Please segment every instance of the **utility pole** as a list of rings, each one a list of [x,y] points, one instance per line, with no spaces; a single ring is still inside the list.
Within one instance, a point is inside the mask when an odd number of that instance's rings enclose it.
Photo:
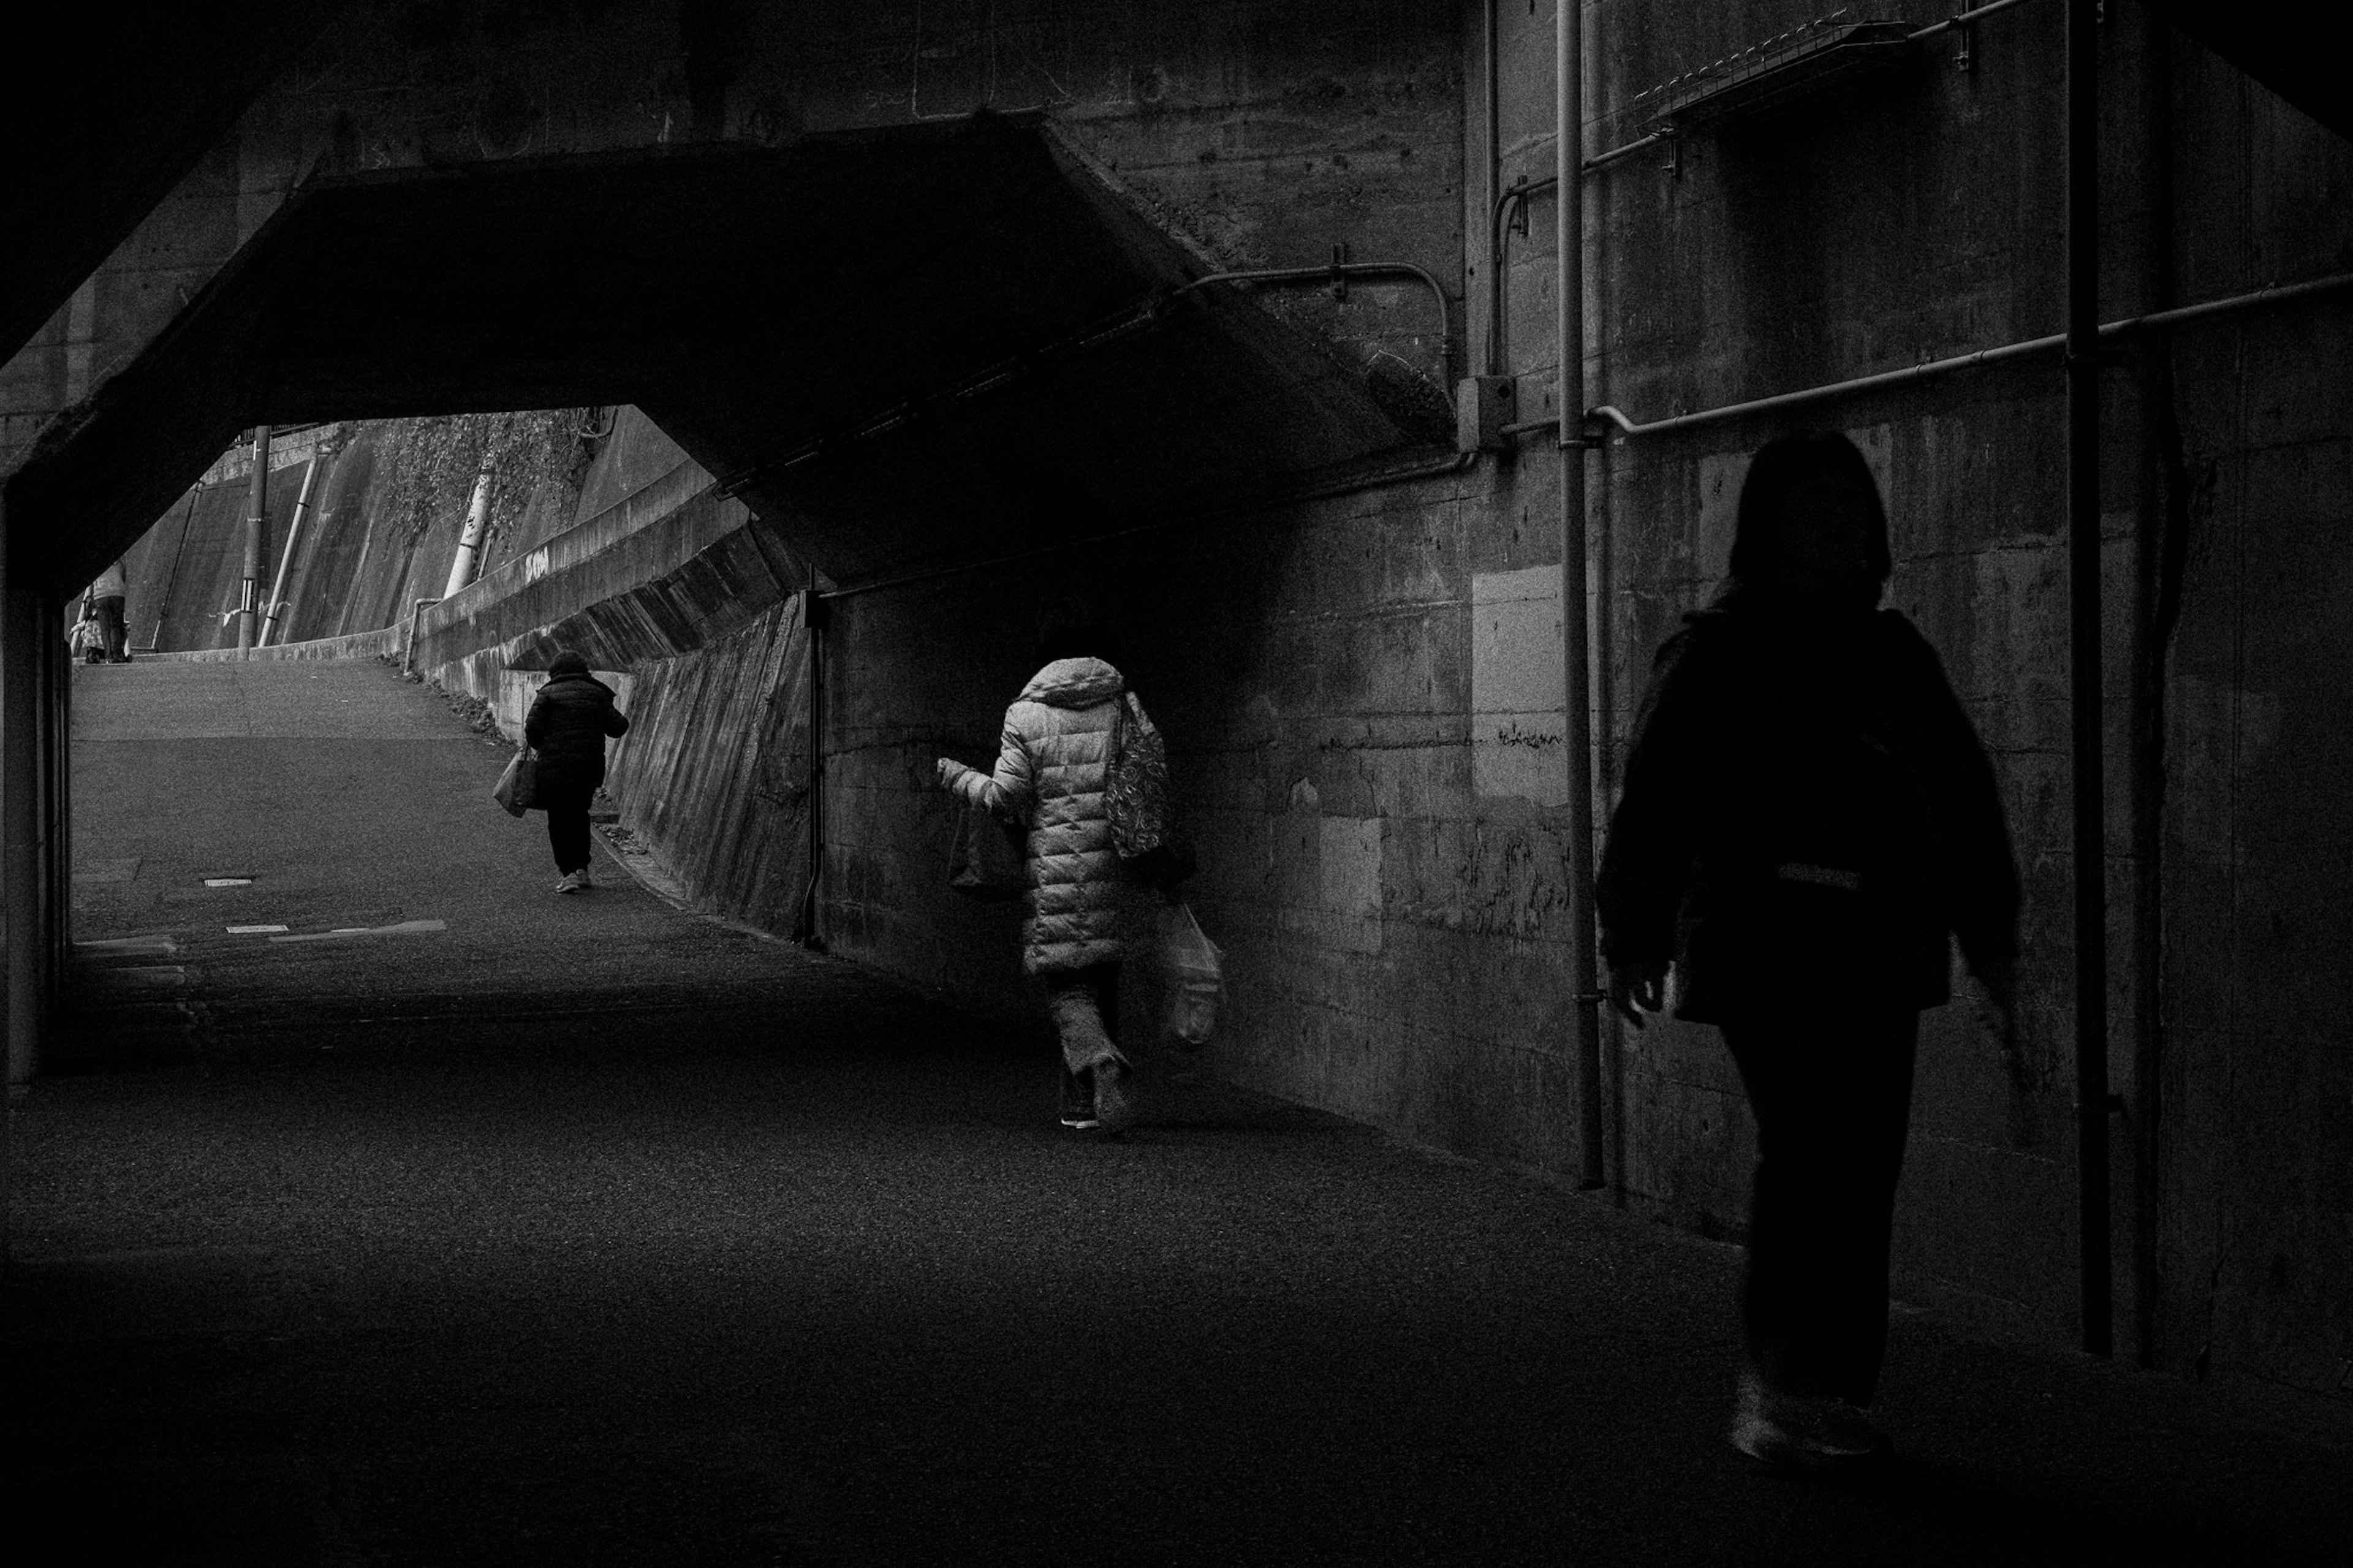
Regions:
[[[270,426],[259,424],[254,429],[252,468],[240,588],[238,649],[247,658],[255,645],[257,627],[258,583],[262,565],[267,519],[268,464]]]

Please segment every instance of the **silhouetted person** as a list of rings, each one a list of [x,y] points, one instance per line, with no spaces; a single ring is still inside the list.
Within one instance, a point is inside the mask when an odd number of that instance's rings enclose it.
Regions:
[[[999,758],[990,776],[944,756],[936,763],[941,784],[970,803],[1025,826],[1029,886],[1025,898],[1023,970],[1043,981],[1063,1052],[1061,1122],[1071,1129],[1116,1133],[1133,1121],[1132,1068],[1116,1044],[1124,876],[1114,843],[1104,795],[1116,713],[1128,687],[1111,659],[1117,652],[1113,637],[1073,604],[1051,605],[1042,619],[1035,655],[1042,665],[1005,714]]]
[[[123,563],[119,559],[109,565],[100,578],[90,586],[85,596],[90,615],[97,621],[102,639],[106,662],[130,662],[127,646],[126,605],[127,602],[127,575]]]
[[[614,690],[593,678],[583,657],[569,651],[558,654],[549,664],[549,678],[536,696],[525,721],[524,740],[536,752],[535,799],[547,814],[550,843],[560,875],[555,891],[568,895],[591,889],[589,805],[606,773],[605,742],[626,733],[628,721],[616,710]]]
[[[1747,1455],[1775,1465],[1832,1468],[1879,1458],[1888,1444],[1868,1417],[1885,1351],[1891,1215],[1905,1143],[1919,1012],[1948,1001],[1951,935],[1981,986],[1980,1005],[2016,1071],[2011,1020],[2018,883],[1992,769],[1931,647],[1901,613],[1876,608],[1891,568],[1884,510],[1868,466],[1842,435],[1780,437],[1757,452],[1741,491],[1727,588],[1661,648],[1639,718],[1597,888],[1613,1004],[1637,1026],[1661,1005],[1671,961],[1678,976],[1677,1016],[1718,1025],[1741,1074],[1759,1131],[1743,1308],[1747,1363],[1730,1437]]]

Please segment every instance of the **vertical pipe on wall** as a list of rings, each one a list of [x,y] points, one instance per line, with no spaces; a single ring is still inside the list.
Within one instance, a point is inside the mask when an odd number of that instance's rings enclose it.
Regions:
[[[2179,616],[2189,498],[2173,386],[2170,334],[2160,330],[2141,341],[2142,473],[2156,493],[2142,505],[2143,529],[2137,574],[2141,594],[2135,678],[2132,826],[2134,875],[2132,994],[2136,997],[2132,1081],[2132,1320],[2136,1359],[2143,1368],[2158,1364],[2161,1274],[2158,1263],[2165,1056],[2164,990],[2163,821],[2167,784],[2167,682],[2169,648]],[[2175,306],[2170,24],[2142,7],[2141,117],[2147,157],[2147,221],[2144,231],[2145,315]]]
[[[259,424],[253,433],[252,468],[240,584],[237,648],[247,653],[255,646],[259,577],[262,563],[267,516],[268,465],[270,426]]]
[[[2106,1357],[2112,1351],[2108,1116],[2105,822],[2103,720],[2101,492],[2099,458],[2097,0],[2068,0],[2066,15],[2066,460],[2070,596],[2075,1052],[2077,1105],[2082,1346],[2089,1353]]]
[[[160,651],[164,628],[170,613],[194,512],[206,489],[204,480],[200,479],[190,489],[164,589],[157,605],[155,628],[152,636],[148,652]]]
[[[1477,216],[1483,228],[1484,264],[1492,272],[1502,265],[1502,247],[1492,242],[1497,225],[1493,216],[1502,194],[1502,142],[1500,103],[1500,49],[1498,0],[1482,0],[1484,188]],[[1497,279],[1490,277],[1483,291],[1489,302],[1482,353],[1474,373],[1493,375],[1502,374],[1498,362],[1498,314],[1504,298]]]
[[[1568,810],[1569,949],[1580,1129],[1580,1184],[1588,1189],[1604,1185],[1603,1119],[1595,902],[1586,509],[1587,447],[1583,418],[1584,333],[1581,0],[1556,0],[1556,135],[1557,286],[1556,360],[1560,470],[1559,506]]]
[[[264,612],[264,622],[257,646],[267,646],[279,629],[283,607],[282,596],[307,509],[310,505],[320,462],[315,452],[306,467],[280,562]]]

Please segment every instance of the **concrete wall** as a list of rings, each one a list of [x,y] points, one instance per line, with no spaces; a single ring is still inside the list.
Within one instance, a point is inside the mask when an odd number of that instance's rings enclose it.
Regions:
[[[2120,1339],[2181,1370],[2229,1369],[2316,1391],[2335,1385],[2353,1338],[2343,966],[2309,958],[2353,941],[2326,780],[2345,747],[2341,619],[2326,607],[2347,570],[2346,296],[2177,331],[2112,368],[2105,393],[2112,1077],[2128,1109],[2116,1122]],[[1947,40],[1917,71],[1752,128],[1685,142],[1679,177],[1646,155],[1595,180],[1592,395],[1645,420],[2058,331],[2061,324],[2060,8],[2025,7],[1978,28],[1975,73],[1952,70]],[[2037,1148],[2010,1147],[1993,1055],[1954,1008],[1927,1028],[1898,1257],[1905,1292],[2064,1342],[2074,1320],[2068,723],[2061,371],[2049,358],[1822,407],[1805,417],[1853,434],[1883,474],[1898,567],[1890,595],[1934,640],[1995,756],[2025,877],[2027,1049],[2047,1075]],[[2347,146],[2128,7],[2105,28],[2104,317],[2114,319],[2342,269],[2353,258]],[[1612,447],[1602,460],[1609,726],[1620,742],[1652,647],[1717,584],[1745,454],[1772,427],[1751,421]],[[1699,1228],[1726,1228],[1739,1212],[1746,1149],[1737,1084],[1709,1032],[1674,1026],[1626,1043],[1621,1087],[1628,1185]],[[1597,151],[1637,134],[1636,92],[1800,19],[1801,6],[1763,4],[1591,7],[1600,89],[1587,144]],[[2154,1244],[2155,1275],[2136,1267],[2136,1230]],[[1528,125],[1532,79],[1506,123]]]

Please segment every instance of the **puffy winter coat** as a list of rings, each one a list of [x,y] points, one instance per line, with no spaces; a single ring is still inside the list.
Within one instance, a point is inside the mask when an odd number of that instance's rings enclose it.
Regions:
[[[2020,889],[1992,769],[1930,646],[1899,612],[1828,616],[1743,589],[1697,616],[1662,648],[1640,716],[1597,887],[1605,952],[1613,967],[1675,963],[1680,974],[1679,1016],[1707,1022],[1852,1003],[1920,1009],[1948,999],[1949,942],[1956,934],[1973,970],[2013,956]]]
[[[999,757],[992,777],[958,765],[946,782],[962,798],[1026,825],[1029,887],[1025,896],[1024,970],[1031,973],[1065,972],[1120,959],[1120,910],[1125,879],[1113,841],[1104,793],[1117,700],[1126,686],[1118,669],[1097,658],[1072,658],[1050,663],[1034,676],[1006,713]]]
[[[525,720],[524,739],[538,752],[537,785],[543,792],[593,793],[605,778],[605,740],[624,734],[629,725],[614,706],[615,691],[589,675],[555,676],[541,688]]]

